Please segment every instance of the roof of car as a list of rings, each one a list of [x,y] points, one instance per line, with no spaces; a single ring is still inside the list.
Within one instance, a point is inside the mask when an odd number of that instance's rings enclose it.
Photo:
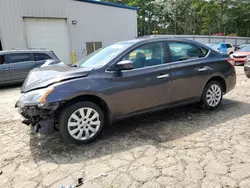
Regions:
[[[17,53],[32,52],[50,52],[50,50],[44,49],[40,48],[42,49],[34,48],[35,49],[29,48],[31,49],[11,49],[0,51],[0,54],[11,53]]]
[[[149,35],[151,36],[147,36],[139,37],[135,39],[126,41],[121,41],[124,42],[128,42],[135,43],[144,41],[145,42],[151,42],[161,40],[168,40],[183,41],[195,43],[197,43],[196,41],[188,39],[175,37],[169,37],[162,35]]]

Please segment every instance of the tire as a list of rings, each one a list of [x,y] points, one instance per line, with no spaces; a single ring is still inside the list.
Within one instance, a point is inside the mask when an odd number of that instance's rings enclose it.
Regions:
[[[63,139],[67,142],[78,144],[84,144],[93,141],[101,132],[103,128],[104,124],[104,114],[100,107],[94,103],[85,101],[87,102],[79,102],[71,105],[64,108],[60,115],[59,120],[59,130],[61,135]]]
[[[203,92],[201,101],[202,103],[202,107],[205,109],[209,110],[213,110],[217,108],[221,103],[223,96],[223,89],[221,84],[217,81],[210,81],[205,87]]]

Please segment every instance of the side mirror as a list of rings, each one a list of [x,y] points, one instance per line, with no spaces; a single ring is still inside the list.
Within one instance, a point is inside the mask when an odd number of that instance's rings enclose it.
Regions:
[[[128,60],[125,60],[118,62],[117,65],[120,71],[121,70],[130,70],[134,68],[133,63],[132,61]]]

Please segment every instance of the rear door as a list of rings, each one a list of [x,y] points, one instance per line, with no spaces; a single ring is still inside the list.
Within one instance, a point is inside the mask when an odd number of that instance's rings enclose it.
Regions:
[[[10,71],[8,61],[7,63],[7,58],[5,54],[1,55],[0,56],[0,84],[5,84],[7,82],[11,81]]]
[[[33,55],[33,53],[23,52],[20,52],[16,53],[10,53],[8,56],[8,58],[10,66],[10,71],[11,77],[13,80],[20,81],[24,80],[29,72],[31,70],[36,67]]]
[[[190,102],[195,100],[200,97],[205,83],[208,78],[209,72],[211,68],[209,66],[209,62],[205,59],[209,52],[206,48],[200,47],[192,43],[175,41],[169,41],[168,43],[171,62],[171,72],[170,76],[173,83],[171,90],[171,97],[172,103],[181,103]]]

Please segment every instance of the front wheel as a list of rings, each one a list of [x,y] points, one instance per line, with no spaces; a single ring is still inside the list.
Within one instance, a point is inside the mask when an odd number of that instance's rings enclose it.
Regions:
[[[84,144],[89,142],[95,139],[100,133],[103,127],[104,123],[104,117],[103,112],[100,108],[99,106],[94,103],[90,102],[79,102],[77,103],[72,105],[64,109],[61,114],[59,120],[59,129],[60,133],[64,140],[68,142],[72,142],[78,144]]]
[[[211,81],[206,85],[202,95],[202,101],[201,101],[204,108],[210,110],[216,109],[220,104],[222,100],[223,94],[223,90],[221,84],[217,81]]]

